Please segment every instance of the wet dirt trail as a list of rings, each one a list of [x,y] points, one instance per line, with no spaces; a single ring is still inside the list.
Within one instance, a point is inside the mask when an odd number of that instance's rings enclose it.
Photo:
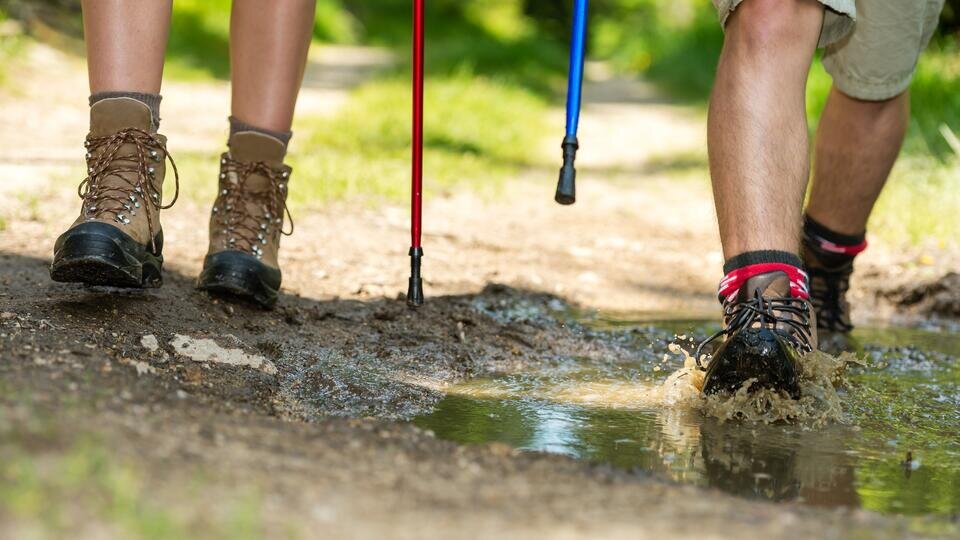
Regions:
[[[164,288],[143,292],[118,292],[51,283],[47,273],[53,239],[73,218],[77,146],[85,119],[82,66],[41,49],[32,76],[54,67],[77,83],[58,95],[2,95],[2,117],[16,119],[0,128],[0,216],[0,463],[0,501],[26,493],[48,502],[41,511],[23,502],[0,509],[0,538],[36,530],[38,514],[69,527],[72,537],[124,537],[141,531],[109,501],[129,501],[134,517],[158,515],[198,536],[221,536],[232,527],[250,528],[268,537],[517,538],[792,538],[903,537],[910,534],[908,521],[851,508],[828,511],[799,505],[748,500],[708,488],[686,486],[643,471],[518,450],[503,443],[463,445],[438,439],[432,430],[406,421],[435,411],[449,388],[472,378],[522,370],[548,369],[572,361],[596,365],[629,364],[651,348],[643,333],[599,331],[578,323],[570,313],[597,310],[710,318],[716,308],[712,292],[720,259],[707,184],[667,174],[702,164],[702,116],[698,111],[666,103],[642,83],[603,78],[588,87],[582,137],[597,149],[583,151],[580,201],[571,209],[551,204],[554,171],[529,171],[511,185],[511,197],[487,201],[465,191],[428,201],[425,268],[428,303],[412,313],[398,297],[406,288],[406,208],[351,208],[339,203],[297,217],[297,232],[282,249],[285,286],[277,311],[265,312],[209,298],[192,287],[206,247],[206,207],[186,199],[164,215],[166,268]],[[228,91],[219,83],[167,86],[168,133],[188,132],[174,117],[211,116],[218,120],[190,133],[198,148],[219,149]],[[886,308],[876,295],[890,253],[878,248],[864,267],[855,295],[867,312]],[[305,90],[306,107],[333,107],[358,80],[349,64],[334,71],[347,75]],[[358,70],[377,62],[357,51]]]

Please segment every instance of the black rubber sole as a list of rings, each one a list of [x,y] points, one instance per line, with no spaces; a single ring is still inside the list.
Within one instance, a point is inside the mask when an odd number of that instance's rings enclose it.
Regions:
[[[773,330],[748,328],[741,331],[729,338],[718,348],[707,368],[703,391],[707,394],[723,392],[737,392],[748,379],[758,379],[751,388],[768,388],[786,393],[797,400],[800,396],[799,377],[800,367],[796,351],[786,343],[782,337]]]
[[[268,266],[253,256],[239,251],[224,251],[208,255],[205,259],[203,269],[198,279],[197,288],[211,293],[250,302],[264,309],[272,309],[276,304],[281,281],[281,271]]]
[[[57,282],[78,283],[94,286],[106,286],[122,288],[154,288],[162,286],[162,233],[158,233],[157,253],[152,253],[147,246],[143,246],[121,230],[108,224],[99,222],[88,222],[68,230],[57,239],[54,250],[54,259],[50,269],[50,278]]]

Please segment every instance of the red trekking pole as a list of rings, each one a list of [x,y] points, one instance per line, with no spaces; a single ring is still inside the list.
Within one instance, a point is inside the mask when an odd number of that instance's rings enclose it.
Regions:
[[[409,253],[411,260],[411,272],[407,295],[407,304],[412,307],[420,307],[424,301],[421,273],[421,262],[423,254],[421,243],[422,209],[423,139],[423,100],[424,78],[424,0],[414,0],[413,63],[413,108],[411,217],[411,246]]]

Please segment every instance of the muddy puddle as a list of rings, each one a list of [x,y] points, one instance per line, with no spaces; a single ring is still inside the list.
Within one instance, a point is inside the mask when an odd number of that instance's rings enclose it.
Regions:
[[[715,325],[700,321],[649,322],[596,320],[587,323],[595,338],[634,342],[641,354],[629,362],[552,361],[531,371],[516,371],[454,385],[432,413],[414,419],[418,426],[432,430],[437,436],[462,443],[501,442],[525,451],[556,453],[684,483],[713,488],[747,498],[830,507],[850,507],[957,522],[960,517],[960,338],[955,332],[898,328],[859,328],[847,343],[833,343],[855,353],[866,365],[848,364],[844,377],[848,383],[838,390],[843,413],[824,425],[722,421],[687,403],[674,400],[661,391],[669,376],[682,369],[685,356],[670,343],[687,343],[716,329]]]

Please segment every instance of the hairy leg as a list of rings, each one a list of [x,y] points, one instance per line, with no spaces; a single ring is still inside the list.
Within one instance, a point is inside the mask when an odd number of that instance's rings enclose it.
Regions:
[[[232,115],[243,122],[277,132],[288,132],[291,126],[297,97],[302,82],[314,20],[315,0],[276,0],[266,3],[259,0],[234,0],[231,21]]]
[[[838,233],[850,235],[859,235],[864,233],[869,216],[878,197],[899,154],[909,121],[909,96],[907,92],[886,101],[863,101],[852,98],[833,88],[830,94],[818,128],[815,145],[813,186],[807,213],[817,222]]]
[[[824,15],[823,6],[812,0],[745,0],[730,17],[709,111],[708,134],[711,176],[725,259],[756,249],[798,252],[803,198],[809,175],[809,148],[805,108],[805,86]]]
[[[88,62],[88,69],[91,94],[109,91],[139,92],[149,94],[160,93],[165,51],[169,34],[172,0],[152,0],[148,2],[131,2],[127,0],[82,0],[83,20]]]

